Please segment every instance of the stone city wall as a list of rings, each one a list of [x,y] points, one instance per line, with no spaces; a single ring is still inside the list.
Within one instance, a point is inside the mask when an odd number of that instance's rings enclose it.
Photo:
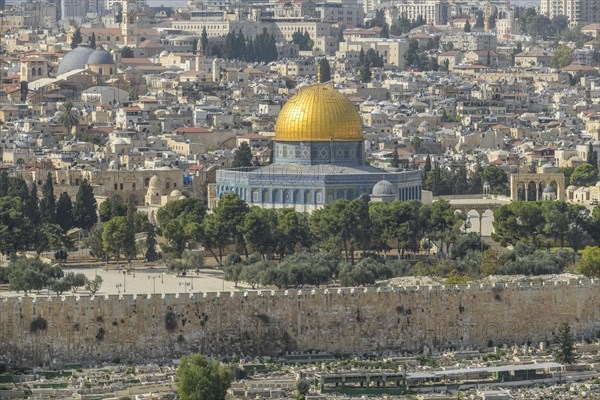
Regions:
[[[11,366],[31,366],[58,363],[92,363],[104,360],[143,361],[177,358],[192,351],[212,355],[280,355],[290,351],[318,350],[353,354],[417,352],[423,349],[474,348],[496,345],[534,343],[551,339],[557,324],[567,320],[578,338],[595,336],[600,329],[600,281],[564,282],[426,287],[331,289],[182,294],[176,295],[123,296],[10,298],[0,299],[0,364]]]

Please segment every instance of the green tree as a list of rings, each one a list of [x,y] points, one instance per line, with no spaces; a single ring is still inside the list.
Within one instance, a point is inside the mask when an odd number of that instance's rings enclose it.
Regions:
[[[521,242],[532,244],[539,247],[542,230],[545,224],[540,205],[532,202],[514,202],[507,205],[504,205],[495,210],[493,223],[494,231],[492,235],[492,239],[498,242],[503,246],[510,245],[515,245]]]
[[[250,147],[247,142],[242,142],[234,154],[234,159],[232,165],[233,168],[250,167],[254,164],[252,163],[253,157],[252,152]]]
[[[505,171],[501,168],[494,165],[487,165],[481,172],[481,177],[483,181],[487,181],[490,185],[491,193],[501,195],[506,194],[508,187],[508,176]]]
[[[572,184],[576,186],[589,186],[594,184],[598,181],[598,176],[593,166],[589,164],[585,163],[580,165],[576,167],[572,174],[570,178]]]
[[[439,248],[443,255],[444,254],[445,248],[445,244],[447,248],[459,234],[463,226],[463,222],[465,217],[461,214],[455,214],[449,202],[442,200],[433,202],[430,208],[430,214],[428,224],[428,233],[430,238],[440,242]]]
[[[130,47],[126,46],[121,49],[121,58],[132,58],[134,57],[134,53],[132,49]]]
[[[191,52],[194,54],[197,54],[198,50],[198,43],[199,43],[197,39],[194,39],[192,46]]]
[[[587,156],[587,163],[593,166],[597,176],[598,174],[598,153],[594,150],[592,142],[591,141],[588,145]]]
[[[127,230],[124,242],[123,243],[123,252],[129,263],[137,254],[137,249],[135,237],[135,221],[134,216],[136,212],[136,209],[134,204],[130,202],[127,208],[127,213],[126,217],[127,225]]]
[[[73,205],[70,197],[67,192],[62,192],[58,200],[56,207],[56,218],[57,222],[61,227],[65,233],[74,226],[73,221]]]
[[[578,272],[590,278],[600,278],[600,247],[596,246],[587,246],[581,253],[582,257],[580,262],[576,266]]]
[[[56,198],[54,192],[52,174],[48,172],[46,179],[42,187],[42,198],[40,202],[40,206],[41,218],[42,223],[48,223],[52,224],[56,222]]]
[[[158,223],[163,235],[168,241],[168,245],[166,249],[173,252],[179,258],[187,246],[188,247],[192,241],[201,241],[203,237],[201,226],[206,213],[206,208],[202,200],[195,198],[193,199],[184,199],[170,202],[159,210],[157,217]]]
[[[303,379],[301,379],[297,382],[296,387],[296,389],[299,395],[307,395],[310,389],[310,384],[307,380]]]
[[[587,221],[587,225],[586,230],[590,235],[594,241],[597,246],[600,246],[600,207],[596,206],[592,211],[591,218]]]
[[[574,339],[571,333],[569,324],[566,321],[559,325],[558,332],[555,337],[556,342],[558,347],[554,352],[554,356],[555,360],[559,363],[568,365],[576,363],[578,357],[576,353],[575,344]]]
[[[208,56],[209,54],[209,44],[207,32],[205,27],[203,27],[201,35],[201,39],[200,41],[202,52],[204,56]]]
[[[200,236],[203,247],[211,252],[217,262],[221,265],[223,264],[223,253],[225,248],[230,242],[227,230],[227,226],[222,222],[221,218],[213,213],[214,214],[208,214],[201,225],[202,230]],[[218,249],[218,254],[214,253],[214,249]]]
[[[224,271],[224,279],[229,281],[233,281],[236,288],[243,268],[243,263],[241,258],[239,254],[234,252],[235,253],[230,253],[227,257],[224,268],[223,273]]]
[[[554,241],[558,240],[561,246],[564,247],[564,242],[569,229],[569,222],[568,206],[565,202],[557,201],[547,201],[542,203],[541,207],[542,215],[545,221],[545,224],[543,228],[543,233],[547,240],[547,248],[550,248]]]
[[[331,80],[331,71],[329,61],[324,57],[319,60],[319,71],[320,75],[319,78],[319,83],[322,83],[327,82]]]
[[[359,77],[362,82],[365,83],[371,82],[372,76],[371,69],[370,71],[370,66],[366,65],[360,68],[359,69]]]
[[[100,205],[98,213],[101,222],[106,222],[117,216],[126,216],[128,208],[126,204],[122,200],[118,199],[112,200],[108,198]]]
[[[185,275],[186,270],[195,270],[197,271],[204,266],[204,260],[203,253],[200,251],[185,250],[182,255],[181,260],[171,259],[167,259],[167,266],[169,270],[173,270],[177,272],[177,277],[181,274]]]
[[[44,251],[60,249],[64,247],[71,247],[69,246],[64,246],[69,243],[69,240],[61,226],[57,224],[44,223],[36,230],[33,238],[34,249],[39,256]]]
[[[471,25],[469,20],[468,18],[464,26],[464,32],[468,32],[467,33],[471,32]]]
[[[293,254],[298,249],[309,248],[311,241],[308,215],[297,212],[292,209],[283,209],[278,212],[275,241],[277,245],[278,252],[282,258],[287,254]]]
[[[118,260],[122,252],[124,245],[128,233],[127,218],[122,216],[118,216],[105,223],[103,227],[102,238],[103,250],[107,257],[107,258],[111,256]]]
[[[75,49],[83,40],[79,26],[74,32],[70,46],[73,49]]]
[[[222,230],[229,243],[234,243],[238,252],[243,252],[247,255],[247,250],[244,239],[244,236],[241,228],[246,214],[248,210],[248,205],[234,193],[227,193],[219,201],[213,212],[217,219],[218,224],[222,225]]]
[[[87,281],[85,285],[85,289],[88,291],[93,295],[97,293],[101,286],[103,282],[103,278],[101,276],[97,276],[92,280],[87,280]]]
[[[567,45],[560,45],[555,48],[551,61],[552,68],[559,68],[557,69],[563,68],[571,64],[572,59],[573,49]]]
[[[567,209],[567,215],[569,223],[566,237],[569,244],[575,252],[582,248],[586,232],[585,231],[588,226],[589,228],[589,211],[585,206],[576,204],[568,204]]]
[[[14,255],[19,251],[24,250],[27,246],[29,240],[28,233],[28,227],[29,221],[23,213],[20,199],[16,197],[0,197],[0,252],[5,255]]]
[[[301,32],[303,31],[297,30],[299,31],[294,32],[292,36],[292,43],[298,45],[300,51],[307,51],[311,50],[313,46],[313,42],[310,37],[310,36],[307,31]]]
[[[410,144],[412,148],[414,153],[417,154],[419,153],[421,145],[421,139],[417,136],[413,136],[410,140]]]
[[[181,358],[180,364],[177,369],[176,380],[177,393],[182,400],[224,400],[228,389],[232,380],[230,369],[215,360],[209,360],[200,354],[191,354]]]
[[[156,249],[157,241],[156,242],[155,228],[153,224],[149,224],[147,231],[146,242],[146,251],[144,255],[146,262],[153,262],[159,259],[159,256]]]
[[[35,227],[40,225],[41,220],[41,216],[39,208],[39,200],[37,194],[37,186],[34,182],[31,187],[31,189],[27,194],[26,198],[21,198],[22,204],[22,210],[24,214],[29,220],[31,227]]]
[[[63,105],[63,109],[60,113],[58,119],[59,123],[66,128],[68,136],[72,133],[72,129],[79,124],[79,120],[78,111],[74,108],[74,104],[71,100],[67,100]]]
[[[61,268],[57,266],[53,266],[38,259],[30,259],[24,256],[19,256],[14,259],[9,266],[10,272],[8,277],[11,290],[23,291],[26,296],[28,291],[39,291],[51,285],[53,281],[57,280],[62,278],[64,274]]]
[[[78,227],[88,232],[97,221],[97,205],[92,188],[87,180],[84,180],[79,187],[73,207],[73,218],[74,226]]]
[[[91,234],[88,240],[87,239],[87,244],[90,250],[90,255],[95,258],[99,260],[107,260],[107,254],[104,250],[103,241],[103,233],[104,229],[102,224],[98,224],[91,230]]]
[[[94,49],[96,48],[96,38],[95,33],[92,33],[92,35],[89,42],[91,48]]]
[[[269,258],[274,253],[276,245],[275,231],[277,224],[277,213],[273,210],[256,207],[251,207],[246,214],[240,227],[246,243],[253,252],[257,252]]]
[[[415,68],[419,68],[422,66],[419,54],[419,42],[414,38],[409,40],[409,46],[404,56],[407,67]]]
[[[389,38],[390,36],[390,32],[389,27],[387,23],[384,23],[380,32],[380,37],[383,38]]]

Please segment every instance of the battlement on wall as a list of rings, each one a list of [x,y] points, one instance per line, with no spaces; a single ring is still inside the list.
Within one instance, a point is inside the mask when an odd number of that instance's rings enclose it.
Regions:
[[[467,292],[546,290],[552,290],[560,288],[577,288],[586,289],[592,287],[600,287],[600,279],[581,279],[577,280],[546,281],[534,280],[528,282],[492,283],[453,285],[430,285],[391,287],[371,287],[300,289],[276,290],[260,289],[243,292],[206,292],[184,293],[154,294],[145,294],[141,295],[131,294],[89,296],[80,294],[76,295],[44,296],[26,296],[0,297],[0,308],[4,304],[23,303],[21,304],[55,302],[78,303],[87,302],[92,303],[100,301],[125,303],[143,301],[177,302],[179,303],[194,300],[233,299],[247,299],[267,297],[283,298],[282,297],[294,298],[310,296],[337,296],[383,294],[402,294],[413,293],[444,294]]]
[[[459,285],[350,288],[333,288],[166,294],[14,297],[0,299],[0,363],[17,366],[48,364],[57,360],[83,362],[130,358],[142,361],[178,357],[193,351],[214,355],[280,355],[286,352],[313,349],[328,352],[370,353],[395,352],[418,352],[425,346],[431,349],[458,348],[483,348],[489,343],[516,344],[546,340],[561,321],[568,321],[578,336],[594,337],[600,327],[600,280],[573,280]],[[47,321],[41,333],[32,325],[39,317]],[[41,348],[39,340],[47,340],[51,345]]]

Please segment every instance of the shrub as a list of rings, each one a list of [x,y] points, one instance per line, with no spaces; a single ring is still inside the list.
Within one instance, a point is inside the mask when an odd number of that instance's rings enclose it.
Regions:
[[[175,313],[172,311],[168,311],[165,316],[165,326],[168,331],[172,331],[176,329],[177,327],[177,321]]]
[[[38,331],[42,331],[47,329],[47,321],[43,318],[44,317],[38,316],[31,322],[30,327],[30,332],[34,333]]]

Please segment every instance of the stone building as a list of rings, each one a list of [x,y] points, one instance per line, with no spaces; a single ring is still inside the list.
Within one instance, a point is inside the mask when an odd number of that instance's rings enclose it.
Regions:
[[[209,206],[214,206],[223,195],[230,192],[236,193],[249,204],[267,208],[291,208],[303,212],[311,212],[338,199],[353,200],[365,194],[371,195],[377,183],[384,180],[389,183],[400,200],[417,200],[421,198],[421,177],[419,171],[388,172],[366,164],[362,121],[353,104],[343,95],[328,84],[318,84],[301,90],[286,103],[279,114],[275,128],[274,147],[274,163],[268,166],[239,169],[225,169],[217,171],[215,189],[209,192]]]

